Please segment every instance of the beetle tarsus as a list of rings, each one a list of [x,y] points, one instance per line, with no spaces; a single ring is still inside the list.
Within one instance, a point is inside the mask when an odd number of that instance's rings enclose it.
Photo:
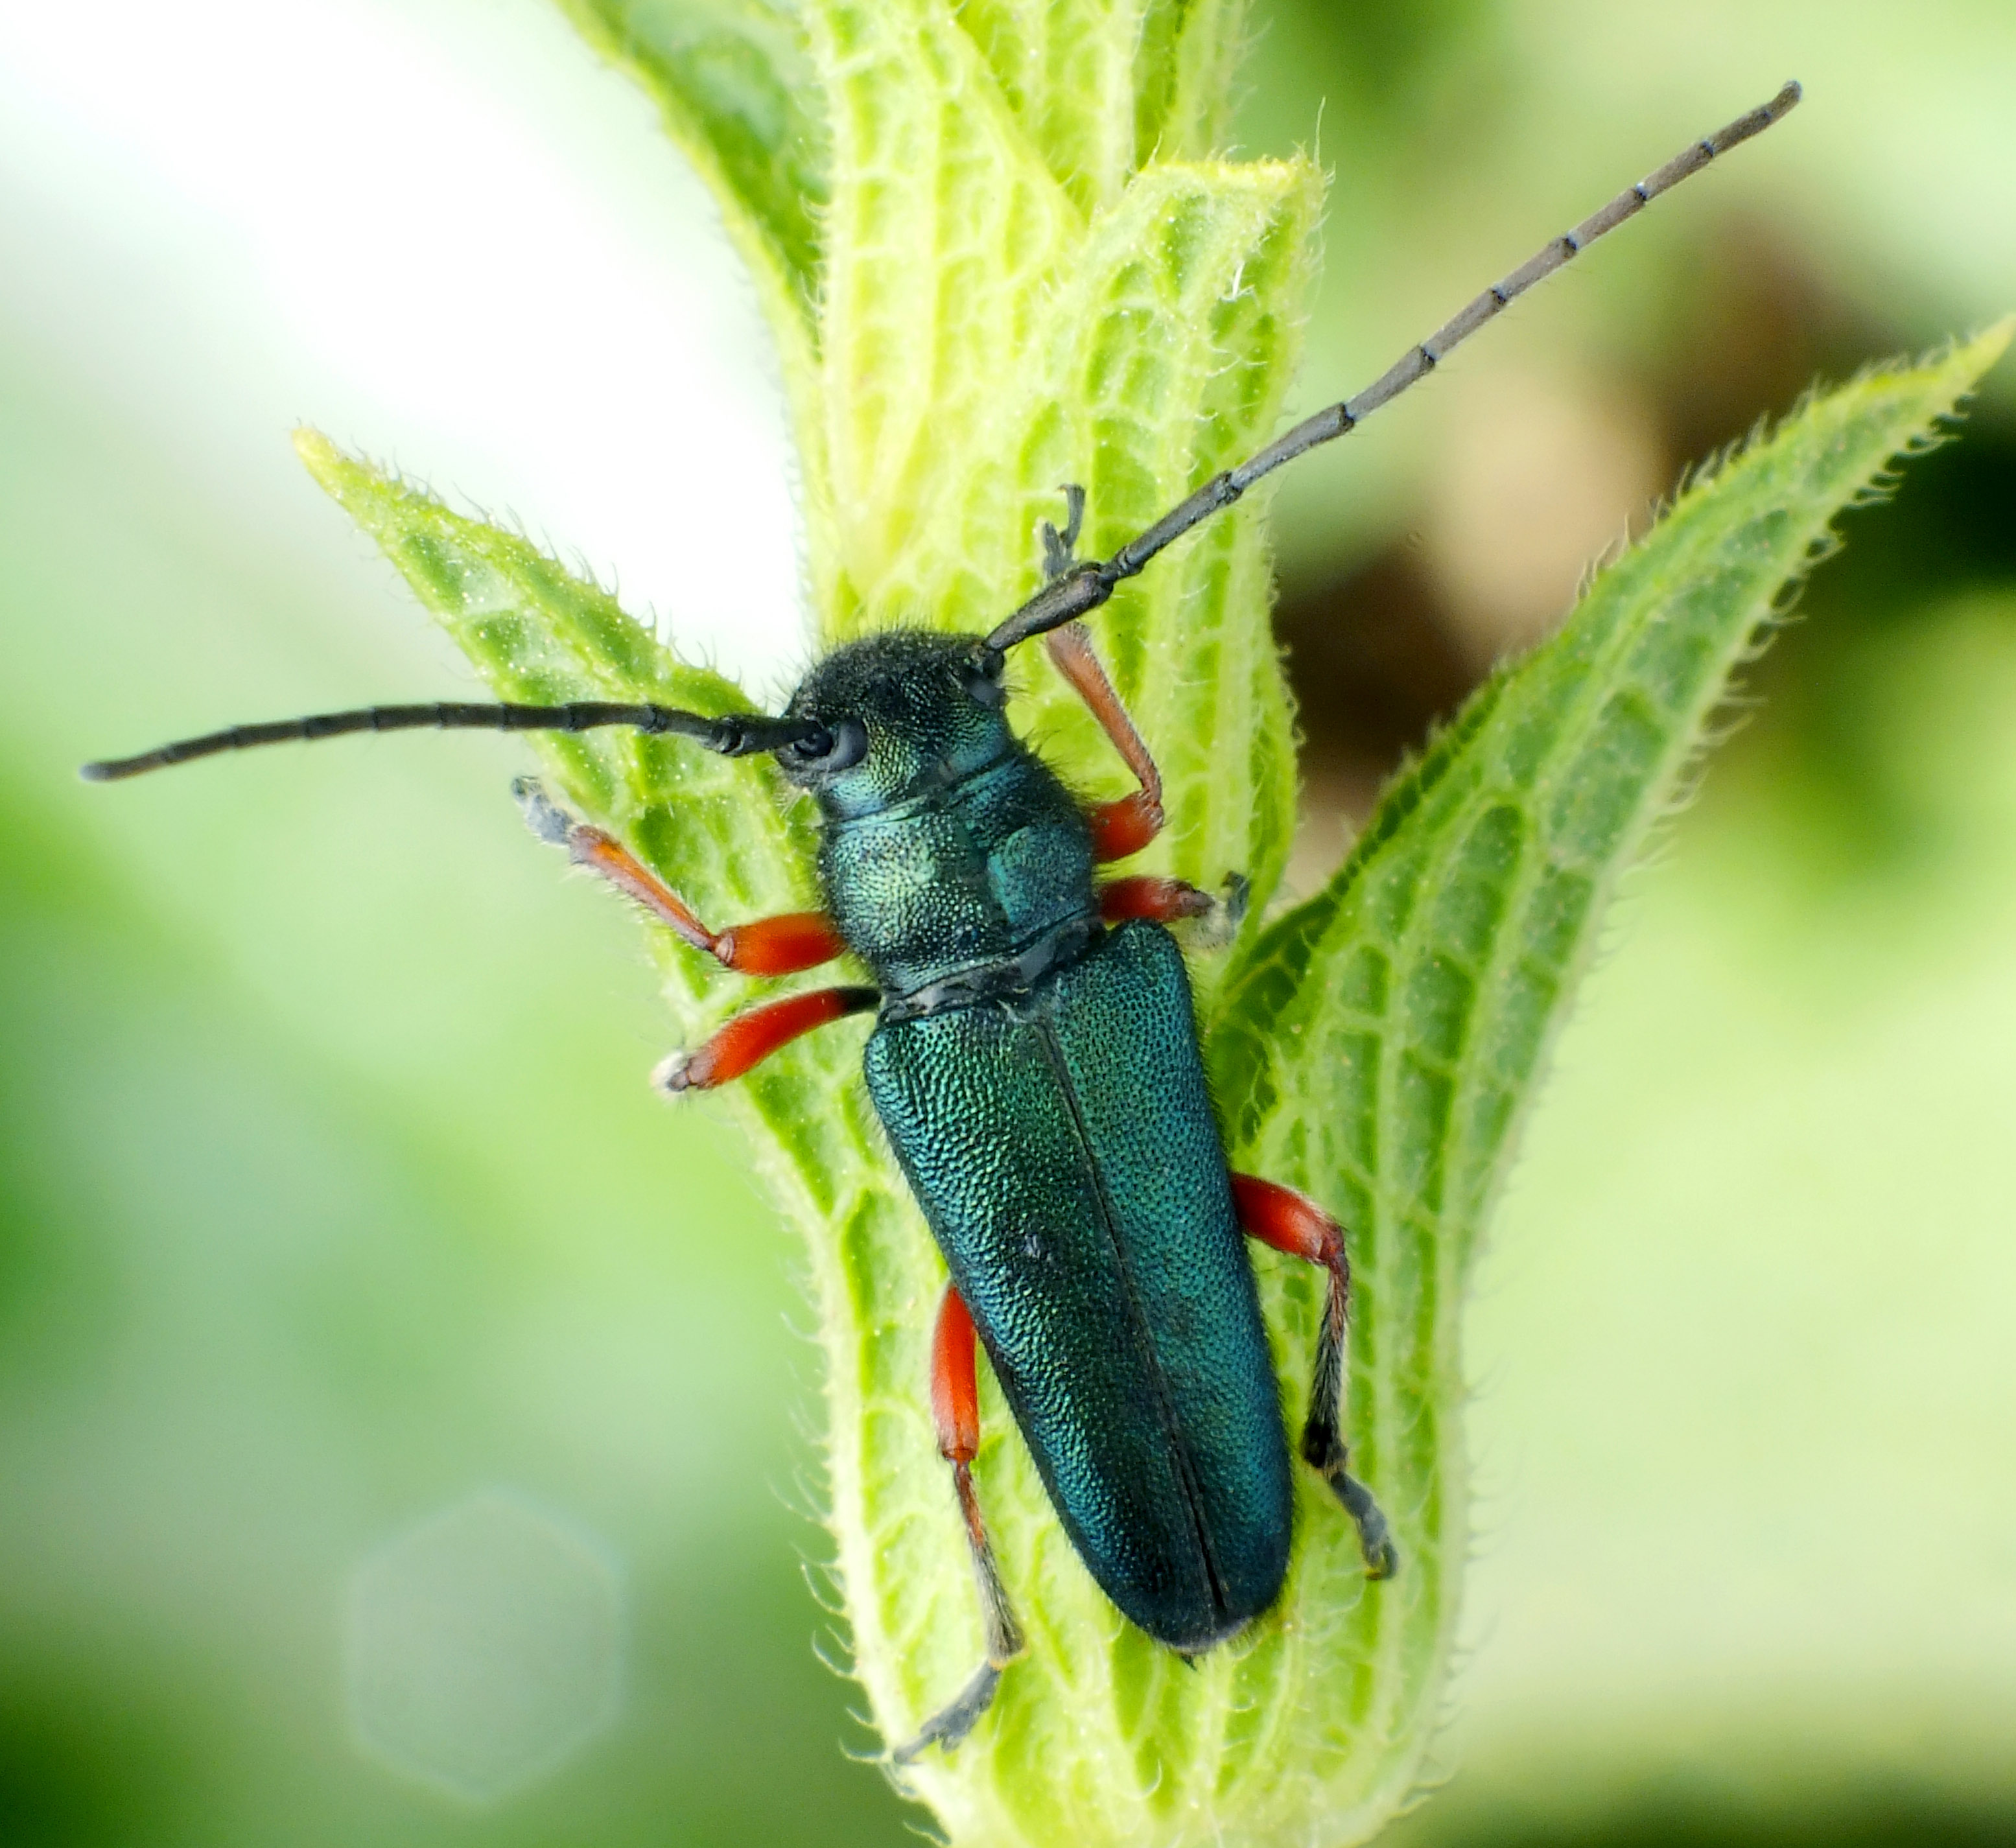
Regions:
[[[890,1762],[898,1768],[912,1763],[934,1743],[949,1755],[959,1746],[991,1706],[1001,1680],[1002,1669],[989,1661],[982,1664],[953,1702],[928,1720],[915,1738],[890,1754]]]
[[[1348,1451],[1333,1426],[1326,1429],[1312,1420],[1303,1435],[1303,1455],[1323,1477],[1356,1528],[1368,1578],[1378,1581],[1393,1577],[1399,1569],[1399,1555],[1388,1520],[1369,1488],[1348,1470]]]
[[[1369,1578],[1376,1580],[1391,1579],[1399,1570],[1399,1558],[1387,1519],[1369,1489],[1342,1468],[1327,1479],[1356,1526]]]
[[[1193,940],[1201,949],[1215,950],[1229,947],[1236,938],[1247,914],[1250,900],[1250,881],[1242,873],[1229,871],[1221,883],[1219,893],[1201,916]]]
[[[668,1054],[654,1067],[649,1078],[653,1088],[668,1096],[679,1096],[693,1087],[689,1075],[695,1055],[682,1049]]]
[[[510,786],[511,793],[520,805],[528,828],[542,842],[560,848],[567,848],[576,819],[552,800],[539,779],[527,775],[514,777]]]
[[[1075,548],[1081,531],[1085,500],[1085,488],[1076,484],[1067,484],[1061,488],[1066,499],[1067,521],[1061,533],[1047,520],[1040,527],[1046,582],[1052,582],[1070,573],[1075,564]]]

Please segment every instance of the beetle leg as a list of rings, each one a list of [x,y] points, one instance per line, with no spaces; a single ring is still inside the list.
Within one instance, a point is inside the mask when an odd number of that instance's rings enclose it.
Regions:
[[[1217,897],[1181,880],[1152,875],[1129,876],[1106,883],[1097,888],[1102,920],[1111,925],[1139,918],[1165,924],[1191,918],[1201,920],[1193,942],[1203,949],[1222,949],[1231,944],[1245,917],[1250,893],[1250,884],[1242,874],[1228,874]]]
[[[620,843],[603,830],[579,821],[553,801],[537,779],[520,776],[511,785],[533,832],[549,844],[565,848],[574,863],[589,868],[646,908],[691,947],[712,956],[726,968],[757,976],[777,976],[802,971],[834,959],[847,947],[830,920],[822,913],[792,913],[751,921],[719,932],[711,931],[686,903]]]
[[[1110,924],[1134,919],[1145,919],[1163,924],[1208,915],[1217,902],[1208,894],[1183,881],[1160,876],[1137,874],[1110,881],[1097,888],[1101,917]]]
[[[656,1087],[671,1093],[713,1088],[740,1077],[759,1062],[805,1033],[846,1016],[875,1007],[882,1000],[879,991],[866,987],[835,987],[809,991],[752,1008],[729,1019],[697,1051],[671,1054],[653,1070],[650,1080]]]
[[[956,1749],[992,1704],[1004,1668],[1024,1647],[988,1542],[970,1470],[979,1440],[975,1331],[970,1313],[956,1289],[949,1284],[938,1316],[932,1349],[931,1407],[941,1454],[952,1464],[955,1487],[967,1536],[982,1611],[986,1659],[952,1702],[928,1719],[916,1737],[891,1754],[894,1764],[913,1763],[934,1742],[948,1753]]]
[[[1204,947],[1221,947],[1232,940],[1245,916],[1250,888],[1242,874],[1229,874],[1218,898],[1183,881],[1161,876],[1136,874],[1111,881],[1097,888],[1101,918],[1110,924],[1140,918],[1165,924],[1185,920],[1203,919],[1208,921],[1198,941]]]
[[[1398,1554],[1388,1522],[1367,1487],[1349,1473],[1341,1422],[1348,1338],[1350,1273],[1341,1227],[1307,1198],[1291,1189],[1254,1176],[1235,1173],[1231,1177],[1235,1205],[1242,1227],[1248,1235],[1276,1249],[1324,1266],[1328,1273],[1327,1298],[1301,1445],[1302,1457],[1323,1475],[1357,1527],[1369,1576],[1389,1578],[1398,1568]]]
[[[1165,826],[1161,774],[1147,747],[1093,649],[1089,636],[1081,623],[1071,622],[1047,633],[1044,643],[1053,662],[1085,704],[1141,786],[1132,795],[1095,805],[1089,814],[1096,859],[1103,863],[1127,857],[1146,847]]]

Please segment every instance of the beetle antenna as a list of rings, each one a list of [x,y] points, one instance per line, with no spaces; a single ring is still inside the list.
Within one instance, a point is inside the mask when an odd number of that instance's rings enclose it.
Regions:
[[[1104,561],[1081,563],[1046,585],[986,638],[985,648],[999,652],[1082,617],[1108,601],[1118,583],[1139,573],[1153,558],[1192,528],[1240,499],[1255,483],[1288,462],[1345,434],[1424,376],[1453,350],[1518,297],[1651,202],[1740,143],[1760,133],[1787,113],[1801,99],[1801,85],[1789,81],[1773,99],[1693,145],[1540,250],[1463,308],[1426,340],[1413,348],[1363,392],[1316,413],[1233,469],[1219,474]]]
[[[815,756],[830,748],[826,728],[809,720],[746,713],[713,716],[650,704],[572,702],[558,704],[441,703],[372,707],[234,727],[167,744],[133,757],[87,763],[79,773],[88,782],[113,781],[221,753],[290,741],[308,741],[358,732],[380,733],[419,729],[581,732],[601,727],[628,726],[647,733],[687,736],[720,755],[743,756],[800,744],[813,746]]]

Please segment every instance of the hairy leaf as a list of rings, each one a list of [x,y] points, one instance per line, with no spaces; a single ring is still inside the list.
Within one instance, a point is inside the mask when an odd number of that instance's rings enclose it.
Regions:
[[[1227,981],[1208,1052],[1236,1163],[1306,1189],[1340,1209],[1349,1227],[1356,1302],[1349,1421],[1357,1467],[1379,1489],[1409,1565],[1402,1577],[1366,1598],[1352,1537],[1311,1493],[1298,1569],[1300,1594],[1325,1615],[1327,1661],[1262,1643],[1252,1653],[1280,1659],[1265,1699],[1285,1715],[1291,1761],[1337,1770],[1326,1803],[1361,1815],[1395,1797],[1376,1755],[1325,1749],[1340,1724],[1338,1663],[1352,1664],[1353,1727],[1387,1739],[1422,1736],[1433,1726],[1446,1670],[1464,1534],[1459,1331],[1464,1284],[1549,1038],[1564,1015],[1611,892],[1678,788],[1736,669],[1767,636],[1784,591],[1827,546],[1828,524],[1949,412],[2007,344],[2009,325],[1915,366],[1878,372],[1808,405],[1775,434],[1694,484],[1647,539],[1601,573],[1561,633],[1487,683],[1422,760],[1388,790],[1364,835],[1326,891],[1272,924]],[[1301,1385],[1320,1304],[1304,1277],[1272,1278],[1271,1324],[1284,1336],[1283,1373]]]
[[[653,701],[707,714],[748,708],[741,690],[715,672],[682,664],[607,592],[571,575],[520,535],[452,512],[424,489],[344,454],[319,431],[302,430],[295,446],[316,479],[378,545],[500,697],[536,704],[580,700]],[[613,728],[572,736],[537,733],[531,740],[560,795],[625,841],[705,915],[723,918],[804,908],[817,902],[809,858],[813,838],[804,816],[786,810],[785,787],[767,758],[744,762],[714,757],[679,740]],[[733,999],[701,958],[666,944],[663,963],[683,1029],[728,1012]]]
[[[1244,11],[1244,0],[1186,0],[1178,5],[1150,0],[1090,0],[1089,4],[1060,7],[1046,0],[965,0],[956,16],[978,45],[1019,123],[1057,182],[1088,214],[1114,203],[1137,170],[1154,159],[1172,160],[1210,156],[1222,146]]]

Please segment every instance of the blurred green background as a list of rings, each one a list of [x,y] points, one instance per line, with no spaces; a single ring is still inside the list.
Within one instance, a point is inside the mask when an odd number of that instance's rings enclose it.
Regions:
[[[841,1749],[871,1743],[826,1666],[808,1486],[816,1357],[794,1331],[794,1260],[715,1111],[661,1108],[642,1083],[665,1032],[632,920],[526,838],[503,791],[520,757],[503,740],[384,740],[87,791],[75,763],[229,719],[466,687],[469,677],[286,449],[306,420],[580,553],[679,638],[774,690],[803,662],[783,420],[747,288],[650,113],[533,0],[307,0],[57,9],[0,3],[0,602],[8,658],[0,740],[0,1844],[898,1843],[916,1818]],[[2016,1842],[2016,368],[2004,365],[1960,441],[1913,464],[1895,503],[1859,512],[1749,690],[1762,698],[1629,893],[1533,1119],[1471,1319],[1480,1517],[1465,1655],[1435,1768],[1451,1785],[1395,1832],[1419,1845]],[[2016,307],[2016,12],[2003,0],[1733,3],[1257,1],[1246,148],[1316,145],[1335,178],[1301,403],[1342,395],[1562,222],[1796,74],[1809,99],[1791,121],[1578,265],[1376,425],[1291,476],[1279,496],[1283,611],[1309,744],[1312,797],[1297,877],[1319,879],[1382,775],[1698,459],[1827,376]]]

